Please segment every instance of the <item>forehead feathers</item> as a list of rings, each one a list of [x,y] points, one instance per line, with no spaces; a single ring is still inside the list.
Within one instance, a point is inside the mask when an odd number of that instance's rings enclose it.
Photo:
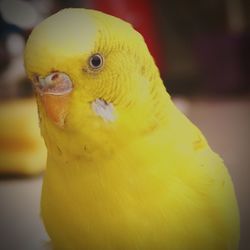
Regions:
[[[32,32],[26,45],[25,56],[26,67],[29,69],[45,61],[52,62],[57,56],[60,60],[63,57],[71,57],[83,53],[92,49],[93,48],[97,29],[94,21],[88,13],[83,9],[65,9],[49,17],[39,24]]]
[[[120,19],[95,10],[79,9],[72,9],[64,9],[42,21],[32,32],[28,40],[25,51],[25,65],[28,72],[43,71],[42,66],[50,64],[51,65],[59,65],[62,60],[96,52],[95,50],[109,50],[110,48],[115,49],[126,44],[127,47],[135,46],[137,44],[138,37],[142,40],[141,36],[132,29],[131,25]]]

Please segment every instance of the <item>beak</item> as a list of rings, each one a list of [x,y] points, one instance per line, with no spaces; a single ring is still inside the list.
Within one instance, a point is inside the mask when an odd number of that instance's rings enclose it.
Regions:
[[[68,112],[69,99],[71,91],[73,90],[73,85],[71,80],[67,74],[60,72],[53,72],[44,78],[40,77],[36,77],[34,81],[34,86],[38,97],[41,101],[47,116],[57,125],[62,128],[64,126],[65,118]]]

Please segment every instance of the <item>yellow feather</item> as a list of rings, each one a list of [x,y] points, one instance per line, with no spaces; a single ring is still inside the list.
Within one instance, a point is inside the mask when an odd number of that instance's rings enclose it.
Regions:
[[[32,79],[37,75],[44,77],[54,71],[67,73],[73,83],[73,91],[68,95],[67,113],[62,128],[54,123],[47,114],[41,101],[43,97],[38,95],[38,103],[41,121],[41,128],[48,150],[47,168],[45,173],[42,196],[42,216],[45,226],[55,248],[62,249],[186,249],[199,249],[208,250],[237,249],[239,238],[239,219],[237,203],[230,177],[221,159],[212,151],[201,133],[173,104],[165,89],[156,66],[140,34],[133,29],[131,25],[119,19],[94,10],[78,9],[66,9],[48,18],[35,28],[27,43],[25,54],[25,64],[28,76]],[[105,121],[94,113],[91,105],[98,98],[114,106],[114,121]],[[98,71],[92,71],[88,63],[89,57],[98,52],[105,58],[103,68]]]

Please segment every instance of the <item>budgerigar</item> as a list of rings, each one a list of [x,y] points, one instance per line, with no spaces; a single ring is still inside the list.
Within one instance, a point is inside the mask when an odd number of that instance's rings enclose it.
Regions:
[[[27,42],[25,53],[25,65],[28,76],[33,82],[37,98],[41,129],[48,151],[47,164],[42,191],[41,212],[43,221],[55,249],[92,249],[133,250],[138,249],[197,250],[237,250],[239,239],[239,222],[238,207],[232,182],[221,158],[211,150],[203,135],[174,105],[165,89],[154,61],[141,35],[128,23],[118,18],[94,10],[73,8],[62,10],[43,21],[33,30]]]

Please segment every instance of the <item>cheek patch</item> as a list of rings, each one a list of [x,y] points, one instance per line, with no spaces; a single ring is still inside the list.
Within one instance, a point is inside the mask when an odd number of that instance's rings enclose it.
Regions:
[[[114,108],[112,103],[107,103],[105,100],[101,99],[97,98],[99,99],[94,100],[91,104],[92,109],[96,115],[100,117],[106,122],[114,122],[116,118],[114,112]]]

